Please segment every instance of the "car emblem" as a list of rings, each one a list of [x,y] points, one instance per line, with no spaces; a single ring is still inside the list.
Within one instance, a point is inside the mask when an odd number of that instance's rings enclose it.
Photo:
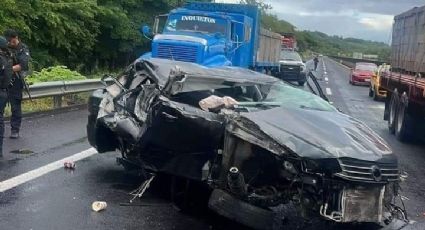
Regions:
[[[374,165],[371,167],[372,175],[374,180],[377,181],[377,182],[382,180],[382,174],[381,170],[378,166]]]
[[[295,68],[292,67],[287,68],[291,70]]]

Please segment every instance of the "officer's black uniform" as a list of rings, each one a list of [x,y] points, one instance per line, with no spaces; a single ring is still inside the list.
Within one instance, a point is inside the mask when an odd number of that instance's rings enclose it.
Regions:
[[[315,57],[314,60],[314,70],[317,70],[317,68],[319,61],[318,57]]]
[[[9,100],[11,107],[11,113],[12,113],[10,121],[12,133],[19,133],[21,125],[22,115],[22,111],[21,107],[23,95],[23,88],[24,86],[22,81],[18,78],[16,73],[14,73],[12,79],[12,84],[9,90]],[[14,61],[13,65],[21,65],[20,77],[25,77],[29,69],[29,62],[30,56],[28,47],[24,43],[20,42],[16,48],[12,50],[14,57]]]
[[[0,158],[2,155],[4,132],[4,111],[8,100],[7,91],[8,86],[10,83],[13,71],[12,68],[12,60],[10,56],[6,51],[7,45],[7,41],[2,37],[0,37]]]

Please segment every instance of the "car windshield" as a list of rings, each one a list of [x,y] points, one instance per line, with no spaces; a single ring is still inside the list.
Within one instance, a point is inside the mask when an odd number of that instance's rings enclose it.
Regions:
[[[171,15],[168,20],[165,27],[165,31],[169,32],[180,31],[199,32],[209,34],[220,34],[224,35],[226,32],[226,20],[223,19],[204,16],[194,15]]]
[[[325,111],[338,111],[331,104],[319,97],[309,92],[291,86],[280,81],[277,81],[273,83],[262,85],[241,86],[231,87],[224,86],[223,88],[217,88],[213,90],[213,94],[220,97],[229,96],[238,101],[238,107],[251,108],[255,110],[262,110],[277,107],[307,109]],[[261,99],[255,100],[255,91],[257,90],[262,93]],[[184,94],[190,94],[199,96],[200,91],[185,92]]]
[[[273,102],[278,104],[282,107],[293,108],[301,108],[318,110],[327,111],[336,111],[335,107],[334,107],[326,101],[319,97],[311,93],[294,87],[289,85],[282,82],[276,82],[270,86],[270,91],[266,94],[264,98],[261,102]]]
[[[356,64],[356,68],[355,68],[356,70],[365,71],[376,71],[377,67],[375,64]]]
[[[280,55],[280,59],[282,60],[297,61],[302,61],[301,57],[300,56],[297,52],[287,51],[281,51]]]

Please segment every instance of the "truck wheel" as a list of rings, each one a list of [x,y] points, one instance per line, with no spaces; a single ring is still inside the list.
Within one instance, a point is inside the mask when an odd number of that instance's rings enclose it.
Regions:
[[[395,127],[395,133],[396,137],[398,140],[403,142],[408,141],[411,139],[410,133],[414,127],[411,125],[414,123],[412,117],[408,114],[407,103],[404,103],[405,100],[401,100],[399,103],[397,111],[397,117]]]
[[[391,134],[394,134],[395,132],[395,124],[397,117],[397,108],[399,103],[399,99],[397,91],[392,94],[392,96],[389,103],[389,112],[388,127]]]
[[[305,85],[305,81],[298,81],[298,85],[300,86],[304,86]]]

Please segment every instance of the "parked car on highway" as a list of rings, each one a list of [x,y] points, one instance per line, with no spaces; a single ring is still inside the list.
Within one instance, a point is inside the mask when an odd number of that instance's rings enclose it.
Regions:
[[[354,68],[351,69],[351,70],[349,78],[349,83],[354,85],[359,84],[365,85],[369,85],[372,76],[376,70],[377,69],[377,65],[373,63],[363,62],[356,62]]]
[[[281,51],[280,58],[280,65],[279,72],[277,73],[272,73],[272,75],[280,79],[287,81],[294,81],[298,83],[298,85],[303,86],[308,78],[306,78],[307,74],[306,66],[304,63],[300,55],[295,51],[288,49],[284,49]]]
[[[384,63],[378,67],[371,77],[369,92],[369,96],[373,98],[376,101],[380,99],[385,98],[387,93],[385,89],[381,87],[381,76],[384,74],[389,74],[390,68],[391,66]]]
[[[192,184],[207,186],[208,207],[219,214],[256,229],[270,229],[285,217],[297,213],[306,218],[318,217],[338,223],[356,222],[388,223],[406,213],[393,202],[397,198],[399,177],[398,160],[386,142],[362,122],[339,112],[325,100],[313,94],[286,84],[276,78],[249,70],[236,67],[226,67],[208,68],[192,63],[153,58],[148,60],[137,60],[115,79],[115,83],[101,90],[95,91],[89,101],[89,115],[87,129],[89,142],[100,153],[120,149],[122,156],[118,161],[128,168],[137,168],[145,175],[153,174],[170,175],[179,182],[170,184],[174,197],[183,196],[183,202],[200,194],[190,193]]]

